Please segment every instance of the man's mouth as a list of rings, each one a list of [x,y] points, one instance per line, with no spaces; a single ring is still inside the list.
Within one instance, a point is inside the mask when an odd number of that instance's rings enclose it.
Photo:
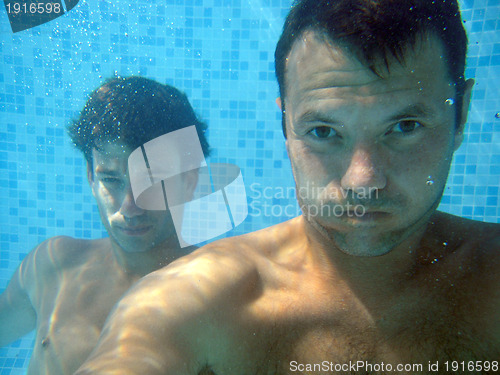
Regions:
[[[153,226],[120,226],[119,229],[124,233],[129,236],[141,236],[147,233],[152,227]]]

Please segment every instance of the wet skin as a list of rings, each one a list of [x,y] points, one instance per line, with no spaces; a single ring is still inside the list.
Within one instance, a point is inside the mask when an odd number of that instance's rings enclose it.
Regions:
[[[83,362],[96,344],[107,315],[118,300],[140,277],[167,264],[193,249],[180,249],[170,216],[166,211],[145,211],[135,205],[128,178],[127,161],[130,150],[120,144],[110,143],[99,151],[93,151],[93,167],[89,167],[88,174],[90,186],[97,202],[101,218],[110,238],[94,240],[81,240],[68,237],[54,237],[37,246],[26,258],[13,276],[6,290],[0,297],[0,347],[34,329],[36,330],[36,341],[27,374],[72,374]],[[185,185],[179,190],[186,194],[192,193],[195,182],[186,177]]]
[[[472,81],[468,81],[463,108],[454,108],[455,93],[448,76],[440,44],[431,37],[407,52],[404,66],[393,60],[386,72],[381,63],[378,77],[348,51],[335,43],[328,43],[307,32],[294,46],[288,60],[286,110],[288,150],[297,187],[321,186],[322,195],[306,194],[298,199],[306,214],[292,220],[251,234],[215,242],[142,279],[113,311],[95,350],[76,375],[236,374],[351,373],[332,370],[301,371],[297,365],[327,363],[346,364],[358,361],[393,365],[393,372],[360,370],[356,374],[446,373],[445,361],[492,361],[500,359],[500,226],[463,219],[436,211],[446,180],[453,151],[459,146],[466,117]],[[310,208],[340,205],[346,209],[348,203],[365,205],[367,216],[343,215],[313,215]],[[423,365],[411,371],[395,370],[398,364]],[[369,199],[362,195],[370,188],[376,188],[379,197]],[[428,362],[440,361],[438,371],[428,371]],[[461,114],[460,124],[455,124],[455,110]],[[475,373],[467,368],[456,373]]]

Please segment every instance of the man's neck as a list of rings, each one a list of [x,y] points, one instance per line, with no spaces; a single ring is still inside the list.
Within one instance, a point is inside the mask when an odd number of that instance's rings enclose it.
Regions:
[[[339,278],[348,283],[353,291],[358,295],[374,301],[390,295],[401,288],[402,283],[413,278],[420,268],[427,260],[437,256],[441,250],[436,245],[439,241],[439,235],[432,230],[433,224],[433,218],[427,217],[416,223],[404,233],[400,234],[399,241],[390,241],[390,250],[383,255],[375,256],[363,256],[351,255],[342,250],[333,231],[327,231],[310,222],[304,220],[305,232],[309,240],[311,250],[327,273],[331,274],[333,279]]]
[[[174,235],[155,247],[143,252],[126,252],[112,239],[110,239],[112,246],[112,251],[117,263],[124,271],[126,273],[132,277],[142,277],[167,265],[181,256],[190,252],[191,248],[181,249]]]

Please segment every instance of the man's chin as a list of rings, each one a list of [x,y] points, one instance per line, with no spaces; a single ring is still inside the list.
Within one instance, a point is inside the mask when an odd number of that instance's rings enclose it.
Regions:
[[[373,257],[385,255],[393,250],[400,242],[401,237],[396,232],[392,232],[388,230],[374,230],[374,228],[350,228],[353,230],[344,231],[340,231],[324,225],[319,231],[326,237],[328,242],[345,254],[354,256]]]
[[[155,245],[149,241],[144,241],[144,239],[140,239],[136,237],[131,238],[124,238],[126,239],[121,238],[116,241],[120,248],[126,253],[145,253],[151,250]]]
[[[110,236],[112,237],[113,241],[123,252],[128,253],[144,253],[149,251],[155,246],[155,242],[149,234],[150,233],[144,233],[140,234],[136,233],[130,235],[120,230],[115,230]]]
[[[399,244],[389,238],[381,238],[358,236],[348,236],[344,237],[342,236],[335,241],[340,250],[344,253],[348,255],[364,257],[373,257],[382,256],[388,254]]]
[[[409,238],[424,231],[427,215],[415,221],[410,220],[410,218],[393,217],[389,214],[384,214],[380,215],[376,214],[371,217],[357,218],[319,218],[310,222],[324,237],[336,247],[346,254],[356,256],[368,256],[370,257],[381,256],[389,253]]]

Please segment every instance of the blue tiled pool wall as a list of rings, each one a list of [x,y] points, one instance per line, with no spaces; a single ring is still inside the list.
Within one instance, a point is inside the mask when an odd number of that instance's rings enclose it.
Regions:
[[[236,163],[242,170],[250,205],[248,219],[229,235],[256,230],[295,216],[298,211],[292,191],[293,181],[281,131],[280,114],[275,103],[278,91],[273,68],[274,47],[290,4],[289,0],[139,0],[92,1],[82,0],[75,8],[59,19],[13,35],[4,12],[0,16],[0,195],[0,291],[4,289],[18,264],[31,249],[46,238],[62,234],[76,237],[97,238],[106,235],[87,182],[83,157],[74,150],[65,133],[65,127],[82,107],[89,92],[113,75],[141,75],[173,85],[186,92],[198,114],[209,123],[209,140],[213,149],[212,162]],[[500,222],[500,120],[494,116],[500,111],[500,0],[470,0],[463,2],[462,10],[470,41],[467,75],[476,79],[468,125],[463,145],[456,153],[440,209],[455,214],[483,221]],[[0,375],[25,373],[33,339],[32,334],[0,350]]]

